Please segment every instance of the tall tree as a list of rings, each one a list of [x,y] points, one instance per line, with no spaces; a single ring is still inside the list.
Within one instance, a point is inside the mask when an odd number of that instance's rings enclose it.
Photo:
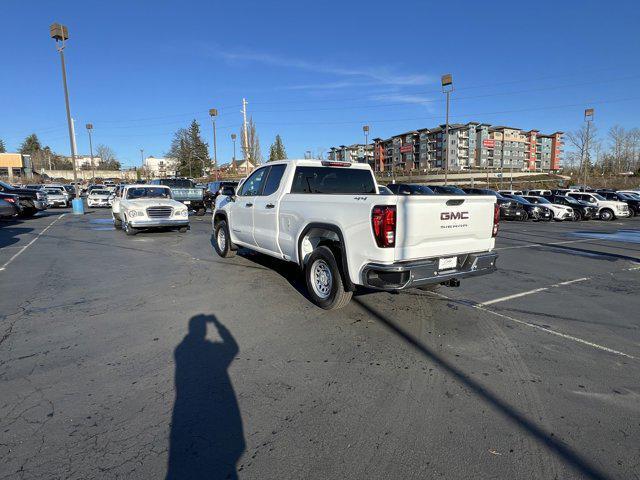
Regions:
[[[588,127],[584,125],[579,129],[568,133],[567,137],[576,150],[576,154],[580,160],[580,172],[584,173],[589,171],[592,165],[591,161],[592,157],[591,153],[594,149],[598,141],[597,136],[597,128],[593,124]]]
[[[30,155],[31,159],[31,164],[34,170],[38,171],[44,168],[44,157],[41,145],[39,140],[36,134],[34,133],[28,135],[22,143],[19,149],[19,153],[26,155]]]
[[[6,148],[3,140],[1,138],[0,140],[0,153],[6,153]]]
[[[204,175],[204,169],[210,162],[208,151],[208,144],[202,140],[200,132],[200,125],[194,119],[188,129],[182,128],[175,132],[170,148],[166,156],[177,160],[177,172],[179,176],[199,177]]]
[[[274,143],[270,146],[269,161],[282,160],[287,158],[285,148],[281,138],[279,134],[277,134]]]
[[[245,143],[244,128],[241,128],[240,136],[241,140],[241,144],[245,158],[248,156],[251,163],[255,166],[259,165],[263,161],[260,145],[259,138],[257,134],[255,124],[251,116],[247,125],[247,140],[246,144],[249,151],[245,151]]]
[[[101,170],[119,170],[121,166],[120,162],[116,158],[115,152],[109,147],[103,144],[99,144],[96,149],[96,156],[100,159],[96,167]]]

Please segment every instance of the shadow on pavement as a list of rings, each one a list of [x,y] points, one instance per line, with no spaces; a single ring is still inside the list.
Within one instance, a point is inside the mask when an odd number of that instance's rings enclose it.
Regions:
[[[426,358],[440,367],[449,375],[470,390],[497,411],[504,416],[527,434],[534,438],[550,451],[581,474],[581,478],[586,478],[594,480],[604,480],[609,478],[606,474],[600,471],[585,458],[560,441],[553,438],[551,434],[545,431],[524,415],[481,384],[468,376],[461,370],[447,361],[440,355],[436,353],[414,336],[406,331],[381,313],[357,299],[352,300],[359,305],[362,309],[376,319],[384,326],[412,346]]]
[[[171,426],[168,465],[166,480],[214,479],[237,479],[236,464],[245,449],[242,421],[236,396],[227,369],[239,351],[236,341],[224,325],[213,315],[200,314],[189,319],[189,332],[175,349],[175,385],[176,395]],[[221,342],[206,340],[207,324],[213,324],[221,337]]]

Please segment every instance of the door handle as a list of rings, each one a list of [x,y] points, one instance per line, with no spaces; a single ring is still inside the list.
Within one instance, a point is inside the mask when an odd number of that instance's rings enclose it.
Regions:
[[[246,202],[245,207],[252,207],[253,205],[253,203],[247,203]]]
[[[275,208],[275,205],[270,203],[271,204],[268,204],[264,207],[267,209],[271,209]]]

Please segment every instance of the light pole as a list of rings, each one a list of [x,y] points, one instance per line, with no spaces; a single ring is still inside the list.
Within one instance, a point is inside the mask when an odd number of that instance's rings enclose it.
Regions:
[[[365,125],[362,127],[365,139],[364,152],[364,159],[365,163],[368,163],[367,156],[368,137],[369,131],[369,125]]]
[[[448,182],[449,156],[449,112],[450,94],[454,89],[451,74],[446,74],[441,77],[442,92],[446,94],[446,112],[445,135],[446,144],[445,151],[445,160],[444,164],[445,170],[445,186]]]
[[[93,155],[92,144],[92,136],[93,124],[89,123],[85,125],[88,132],[90,148],[90,154],[92,169],[92,184],[95,184],[95,167]]]
[[[144,149],[142,148],[140,149],[141,157],[141,167],[143,174],[146,173],[144,167]]]
[[[587,176],[589,153],[589,145],[590,129],[590,125],[593,120],[594,116],[594,108],[589,108],[584,110],[584,120],[586,123],[586,131],[584,151],[583,170],[583,191],[586,191]]]
[[[79,214],[83,214],[84,212],[82,200],[79,195],[78,186],[76,166],[76,158],[77,154],[75,146],[71,116],[66,74],[66,69],[64,55],[65,41],[69,39],[67,27],[57,23],[50,24],[50,37],[56,41],[56,47],[60,55],[65,102],[71,152],[74,183],[75,197],[72,201],[73,209],[74,213]]]
[[[218,178],[217,167],[217,150],[216,133],[216,129],[215,118],[218,114],[217,109],[213,108],[208,111],[212,119],[213,133],[213,159],[214,169],[216,172],[216,179]]]
[[[237,136],[234,132],[233,134],[232,132],[231,137],[233,144],[233,151],[232,164],[232,168],[235,172],[236,166],[236,140]]]

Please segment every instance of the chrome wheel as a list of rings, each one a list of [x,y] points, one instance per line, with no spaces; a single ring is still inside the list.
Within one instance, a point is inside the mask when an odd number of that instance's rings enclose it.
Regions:
[[[318,259],[313,264],[311,268],[311,283],[315,294],[322,299],[326,299],[330,296],[333,283],[333,279],[331,271],[327,263],[323,259]]]
[[[218,248],[221,252],[225,252],[227,242],[226,237],[226,233],[224,229],[225,228],[219,228],[218,231],[216,238],[218,246]]]

